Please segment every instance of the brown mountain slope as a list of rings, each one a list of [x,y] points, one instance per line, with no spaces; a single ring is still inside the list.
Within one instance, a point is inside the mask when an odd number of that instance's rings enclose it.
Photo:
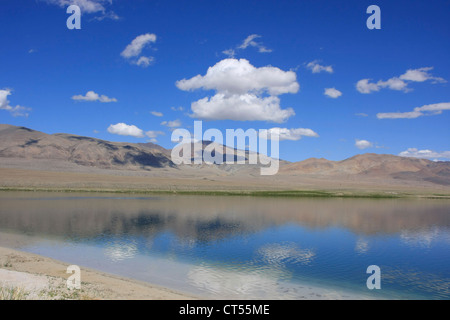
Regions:
[[[280,168],[280,173],[294,175],[303,175],[334,176],[332,177],[355,175],[361,178],[366,177],[422,181],[426,181],[443,185],[450,185],[450,162],[435,162],[424,159],[401,157],[393,155],[368,153],[354,156],[350,158],[340,161],[331,161],[324,159],[311,158],[306,160],[289,164]]]
[[[51,135],[36,131],[26,128],[7,125],[0,125],[0,157],[34,159],[62,160],[85,166],[91,166],[100,168],[115,169],[141,169],[160,168],[173,166],[167,151],[160,147],[152,149],[150,145],[142,146],[138,144],[110,142],[93,138],[67,134],[55,134]]]
[[[46,170],[55,163],[61,171],[81,172],[87,168],[93,168],[135,171],[161,169],[158,174],[162,177],[183,178],[202,177],[202,179],[216,178],[251,182],[255,178],[260,179],[260,165],[241,165],[231,164],[211,165],[207,164],[195,165],[175,165],[171,160],[171,151],[152,143],[127,143],[111,142],[99,139],[68,134],[47,134],[22,127],[0,124],[0,165],[5,164],[5,167],[21,169]],[[374,184],[387,183],[415,185],[430,184],[450,187],[450,162],[437,162],[421,159],[401,157],[392,155],[367,153],[354,156],[341,161],[311,158],[303,161],[292,163],[280,160],[280,168],[277,175],[265,178],[265,183],[271,183],[279,187],[287,185],[321,184],[332,181],[340,183],[346,181],[359,184],[376,181]],[[217,151],[223,156],[226,147],[219,145]],[[203,148],[211,144],[211,142],[203,142]],[[246,151],[245,159],[250,155]],[[49,163],[43,166],[42,161]],[[118,174],[109,170],[110,174]],[[234,154],[236,150],[231,149]]]

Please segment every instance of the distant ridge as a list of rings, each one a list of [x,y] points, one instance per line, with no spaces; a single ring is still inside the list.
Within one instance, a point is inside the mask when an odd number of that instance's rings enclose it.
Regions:
[[[153,171],[170,172],[171,176],[182,178],[188,173],[190,177],[195,176],[197,172],[205,177],[228,176],[238,175],[242,178],[259,176],[259,170],[253,165],[192,165],[188,171],[185,165],[177,166],[171,160],[170,155],[171,151],[153,143],[134,143],[112,142],[95,138],[63,133],[48,134],[27,128],[4,124],[0,124],[0,169],[5,161],[9,159],[21,159],[28,169],[43,170],[34,160],[48,160],[80,166],[103,169],[144,171]],[[280,168],[278,174],[273,177],[280,183],[281,179],[297,180],[301,182],[307,179],[325,179],[329,178],[338,181],[348,179],[361,182],[374,178],[399,181],[420,182],[426,182],[443,186],[450,186],[450,162],[434,162],[429,160],[396,156],[395,155],[366,153],[357,155],[340,161],[332,161],[322,158],[312,158],[297,162],[280,161]],[[203,146],[207,145],[212,142],[204,142]]]

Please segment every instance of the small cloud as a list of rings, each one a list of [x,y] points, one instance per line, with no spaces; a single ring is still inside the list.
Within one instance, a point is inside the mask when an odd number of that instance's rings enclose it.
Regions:
[[[165,135],[165,133],[161,131],[148,131],[144,134],[148,137],[152,139],[149,141],[156,142],[156,140],[157,136],[161,135]],[[152,141],[153,140],[155,141]]]
[[[181,106],[177,107],[171,107],[171,110],[176,111],[182,111],[185,109]]]
[[[439,77],[435,77],[431,75],[428,71],[432,70],[434,68],[432,67],[424,67],[422,68],[414,69],[410,69],[406,71],[403,75],[400,76],[400,79],[409,81],[418,82],[423,82],[428,80],[432,80],[434,84],[435,83],[438,82],[443,83],[448,82],[444,79]]]
[[[410,157],[427,159],[434,160],[441,159],[445,159],[450,160],[450,151],[446,151],[438,152],[431,150],[427,149],[421,150],[416,149],[418,148],[409,148],[405,151],[399,152],[399,156],[406,157]]]
[[[368,114],[364,113],[357,113],[354,115],[361,117],[368,117]]]
[[[301,128],[292,129],[275,127],[269,129],[266,131],[261,131],[259,137],[266,140],[272,137],[277,136],[279,141],[288,140],[295,141],[300,140],[302,136],[313,137],[318,137],[319,135],[311,129]]]
[[[94,135],[95,134],[98,134],[100,132],[97,130],[93,130]]]
[[[162,117],[163,115],[163,113],[156,111],[151,111],[150,113],[155,116],[158,117]]]
[[[356,89],[361,93],[366,94],[370,93],[374,91],[378,91],[380,90],[379,86],[375,83],[371,83],[370,80],[372,79],[361,79],[363,80],[359,80],[356,85]]]
[[[108,128],[107,131],[112,134],[114,134],[126,136],[131,136],[135,137],[140,138],[144,137],[144,131],[140,129],[134,125],[128,125],[124,123],[118,123],[114,125],[111,124]]]
[[[343,93],[334,88],[326,88],[324,92],[324,96],[325,95],[331,98],[337,98],[341,96],[342,94]]]
[[[236,48],[232,48],[222,51],[222,53],[226,55],[230,58],[234,58],[238,50],[244,50],[248,48],[249,47],[253,47],[257,49],[259,53],[268,53],[272,52],[272,49],[270,49],[264,46],[261,42],[255,40],[262,37],[261,36],[257,34],[251,34],[238,46]]]
[[[2,89],[4,90],[0,90],[0,110],[5,110],[9,112],[14,117],[20,117],[18,116],[28,117],[29,115],[28,111],[31,111],[31,108],[24,107],[19,105],[13,106],[10,105],[10,103],[7,98],[11,94],[12,90],[10,89]]]
[[[373,146],[374,145],[370,142],[366,140],[362,140],[356,139],[355,142],[355,146],[360,149],[362,150]]]
[[[227,49],[229,50],[225,50],[221,52],[226,55],[230,58],[234,58],[236,54],[235,50],[233,49]]]
[[[121,52],[121,56],[126,59],[131,63],[143,67],[148,67],[154,60],[154,58],[149,56],[140,56],[144,48],[150,46],[150,44],[156,42],[157,37],[155,34],[147,33],[138,36]]]
[[[318,60],[316,60],[309,62],[306,66],[306,68],[310,69],[312,72],[313,73],[318,73],[322,72],[333,73],[334,71],[331,65],[330,66],[326,66],[320,65]]]
[[[417,107],[412,110],[414,111],[404,112],[378,113],[377,116],[378,119],[412,119],[417,118],[423,116],[429,116],[442,114],[443,110],[450,110],[450,102],[446,103],[441,103],[425,105],[421,107]]]
[[[86,101],[91,102],[98,101],[103,103],[116,102],[117,102],[117,99],[113,98],[110,98],[104,95],[100,95],[96,93],[93,91],[88,91],[84,96],[82,95],[76,95],[72,97],[73,100],[78,101]]]
[[[37,51],[35,49],[31,49],[27,52],[30,54],[34,53],[35,52]]]
[[[180,127],[181,125],[181,121],[177,119],[178,120],[169,121],[165,121],[161,122],[161,125],[168,126],[166,127],[173,128]]]
[[[153,57],[149,57],[141,56],[136,62],[132,62],[138,66],[144,67],[148,67],[154,60],[154,58]]]
[[[407,70],[406,72],[398,77],[393,77],[385,81],[381,80],[377,82],[370,82],[371,79],[364,79],[357,81],[356,88],[360,93],[367,94],[378,91],[383,88],[388,88],[392,90],[407,92],[412,91],[412,89],[408,87],[409,82],[422,82],[430,80],[434,83],[443,83],[447,81],[442,78],[433,76],[428,72],[434,68],[432,67],[423,67],[425,68],[411,69]]]
[[[257,48],[259,52],[264,53],[272,52],[272,50],[267,48],[264,46],[259,42],[255,41],[255,39],[260,38],[261,38],[261,36],[256,34],[252,34],[247,37],[239,47],[238,45],[238,49],[245,49],[250,46],[253,47]]]

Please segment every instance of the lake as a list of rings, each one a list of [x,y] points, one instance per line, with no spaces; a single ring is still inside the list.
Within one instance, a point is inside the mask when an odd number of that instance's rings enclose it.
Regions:
[[[76,193],[3,192],[0,195],[0,232],[6,240],[10,234],[22,241],[3,241],[0,245],[46,256],[73,264],[152,283],[214,299],[301,299],[305,287],[316,287],[325,289],[332,299],[334,292],[344,298],[347,292],[362,298],[389,299],[450,299],[450,200],[396,199],[286,198],[278,197],[152,195]],[[381,271],[381,289],[369,290],[366,284],[368,278],[367,267],[377,265]]]

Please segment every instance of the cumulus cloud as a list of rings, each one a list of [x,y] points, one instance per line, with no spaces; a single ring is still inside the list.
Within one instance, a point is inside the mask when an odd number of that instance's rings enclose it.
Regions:
[[[378,113],[377,116],[378,119],[412,119],[424,116],[439,115],[445,110],[450,110],[450,102],[445,103],[441,103],[425,105],[421,107],[417,107],[412,110],[414,111],[404,112]]]
[[[309,137],[318,137],[319,135],[311,129],[303,128],[291,128],[293,129],[275,127],[269,129],[266,131],[260,131],[259,137],[266,140],[277,136],[279,141],[288,140],[294,141],[299,140],[304,136]]]
[[[313,73],[318,73],[322,72],[333,73],[334,71],[331,65],[327,66],[320,65],[318,60],[316,60],[309,62],[306,66],[306,68],[310,69],[312,72]]]
[[[370,142],[366,140],[362,140],[356,139],[355,142],[355,146],[360,149],[362,150],[373,146],[374,145]]]
[[[334,88],[326,88],[324,92],[324,96],[325,95],[332,98],[337,98],[341,96],[342,94],[342,92]]]
[[[364,79],[357,81],[356,88],[360,93],[367,94],[378,91],[383,88],[388,88],[392,90],[407,92],[413,90],[407,86],[411,82],[422,82],[430,80],[434,83],[442,83],[447,81],[442,78],[433,76],[428,72],[434,68],[432,67],[423,67],[425,68],[411,69],[407,70],[405,73],[398,77],[393,77],[385,81],[381,80],[377,82],[371,82],[370,83],[371,79]]]
[[[145,47],[149,47],[151,44],[156,42],[157,36],[151,33],[147,33],[138,36],[129,44],[127,46],[121,53],[121,56],[126,59],[131,63],[143,67],[148,67],[154,60],[154,58],[149,56],[140,56]]]
[[[155,116],[158,117],[162,117],[163,115],[163,113],[156,111],[151,111],[150,113]]]
[[[192,103],[191,108],[193,112],[192,116],[198,118],[208,120],[225,120],[248,121],[269,121],[277,123],[285,122],[289,117],[295,114],[293,108],[283,109],[280,108],[280,98],[273,96],[262,98],[253,94],[227,95],[219,93],[210,98],[206,97]]]
[[[181,125],[181,121],[177,119],[178,120],[169,121],[165,121],[161,122],[161,125],[168,126],[166,127],[173,128],[180,127]]]
[[[131,136],[135,137],[140,138],[144,137],[144,131],[140,129],[134,125],[128,125],[124,123],[118,123],[114,125],[112,124],[108,127],[107,131],[112,134],[122,135],[127,136]]]
[[[11,89],[2,89],[4,90],[0,90],[0,110],[4,110],[8,111],[13,117],[22,116],[28,117],[29,113],[27,112],[31,111],[31,108],[24,107],[19,105],[13,106],[10,105],[10,103],[7,98],[11,93]]]
[[[212,97],[206,97],[190,104],[193,112],[192,117],[214,120],[260,120],[280,123],[285,121],[295,113],[292,108],[281,109],[278,95],[286,93],[297,93],[300,87],[296,79],[296,73],[292,71],[284,71],[278,68],[270,66],[256,68],[245,59],[224,59],[208,69],[204,76],[198,75],[189,79],[184,79],[176,82],[176,86],[181,90],[188,91],[199,89],[210,90],[215,90],[216,94]]]
[[[279,95],[285,93],[296,93],[299,89],[299,85],[296,80],[296,74],[292,71],[284,71],[275,67],[269,66],[257,68],[250,64],[248,60],[244,59],[224,59],[208,69],[205,76],[198,75],[190,79],[184,79],[176,82],[176,85],[179,89],[187,91],[196,89],[215,90],[222,93],[233,94],[243,94],[249,92],[267,92],[271,95]]]
[[[86,101],[91,102],[98,101],[103,103],[116,102],[117,102],[117,99],[115,98],[110,98],[104,95],[100,95],[96,93],[93,91],[89,91],[84,95],[76,95],[72,97],[73,100],[78,101]]]
[[[243,50],[248,48],[249,47],[253,47],[257,49],[259,53],[268,53],[273,51],[264,46],[261,42],[255,40],[262,37],[261,36],[257,34],[251,34],[238,46],[235,49],[231,48],[223,51],[224,54],[231,58],[233,58],[238,50]]]
[[[418,148],[408,148],[408,149],[399,153],[398,155],[404,157],[410,157],[428,159],[450,159],[450,151],[446,151],[438,152],[427,149],[421,150],[416,149]]]

